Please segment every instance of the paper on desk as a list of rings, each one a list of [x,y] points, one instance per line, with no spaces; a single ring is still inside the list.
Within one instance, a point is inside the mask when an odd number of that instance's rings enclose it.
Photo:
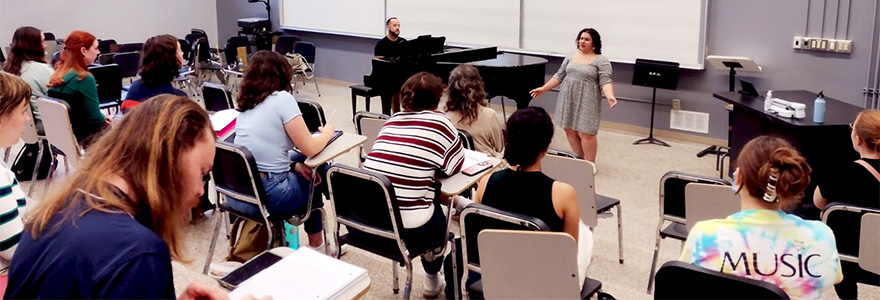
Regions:
[[[219,111],[213,114],[210,118],[214,131],[219,131],[223,129],[232,122],[232,121],[236,119],[239,113],[236,109],[227,109],[225,110]]]
[[[490,158],[487,154],[480,152],[467,149],[464,149],[464,156],[465,156],[462,168],[463,169],[473,166],[481,162],[487,161]]]
[[[339,297],[347,288],[351,288],[353,284],[368,277],[366,270],[356,266],[319,253],[319,252],[303,247],[264,270],[255,275],[229,294],[229,298],[234,300],[243,298],[249,294],[259,299],[271,294],[273,300],[296,299],[334,299]]]

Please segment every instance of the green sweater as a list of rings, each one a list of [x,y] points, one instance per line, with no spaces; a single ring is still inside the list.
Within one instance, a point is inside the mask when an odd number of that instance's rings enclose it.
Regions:
[[[99,130],[104,123],[105,117],[100,111],[96,81],[94,77],[89,72],[81,81],[75,70],[71,70],[68,74],[63,77],[64,83],[49,90],[72,95],[82,94],[84,102],[80,104],[72,103],[68,103],[71,108],[70,112],[72,125],[77,136],[80,141]]]

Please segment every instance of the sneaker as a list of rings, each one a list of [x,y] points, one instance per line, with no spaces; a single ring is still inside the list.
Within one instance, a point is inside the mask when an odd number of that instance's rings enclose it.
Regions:
[[[434,299],[438,297],[440,293],[444,290],[445,283],[440,276],[436,275],[432,276],[428,274],[424,283],[423,288],[423,297],[429,299]]]

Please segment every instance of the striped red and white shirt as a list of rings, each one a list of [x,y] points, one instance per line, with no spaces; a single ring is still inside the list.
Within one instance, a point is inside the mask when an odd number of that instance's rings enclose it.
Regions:
[[[17,181],[14,173],[0,161],[0,273],[5,273],[6,269],[9,265],[17,246],[23,232],[23,224],[22,217],[26,212],[26,201],[25,194]]]
[[[464,158],[464,153],[454,125],[443,112],[425,110],[417,112],[400,112],[391,117],[382,128],[374,144],[363,165],[364,169],[385,175],[393,184],[404,228],[418,228],[429,221],[434,212],[433,201],[435,194],[433,185],[436,181],[435,174],[439,172],[448,176],[460,171]]]

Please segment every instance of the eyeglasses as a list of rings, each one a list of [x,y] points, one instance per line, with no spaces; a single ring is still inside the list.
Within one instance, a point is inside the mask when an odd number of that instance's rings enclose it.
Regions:
[[[203,178],[203,182],[207,182],[211,180],[211,175],[210,173],[206,173],[205,175],[204,173],[202,180]]]

